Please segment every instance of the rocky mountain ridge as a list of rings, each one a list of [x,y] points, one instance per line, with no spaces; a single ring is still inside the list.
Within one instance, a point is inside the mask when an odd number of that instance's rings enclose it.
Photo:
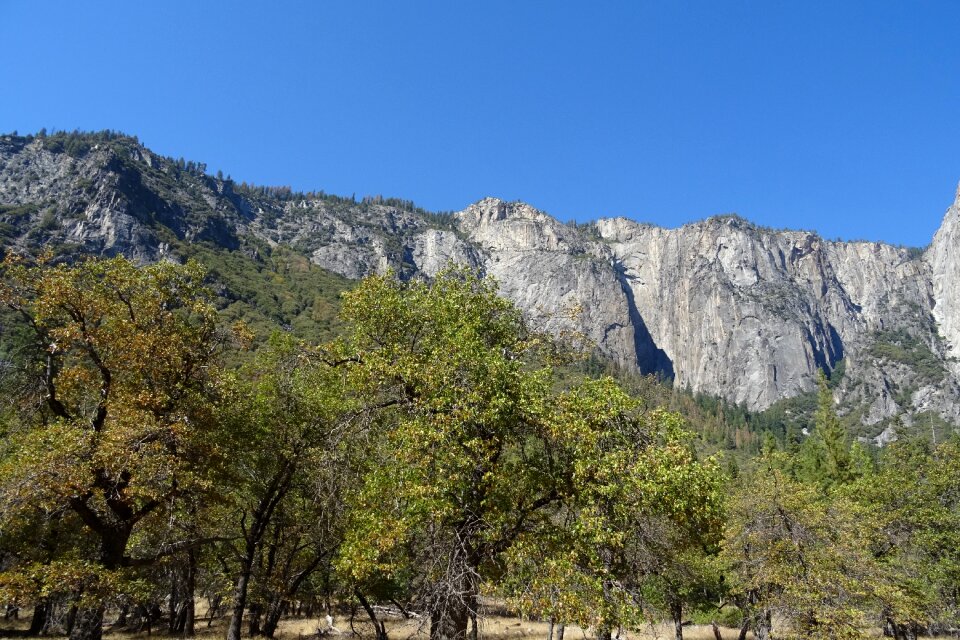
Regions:
[[[957,425],[960,421],[960,263],[960,193],[929,248],[922,252],[879,243],[827,241],[810,232],[767,230],[733,216],[720,216],[670,230],[617,217],[574,227],[528,205],[487,198],[451,215],[428,214],[406,203],[375,198],[362,201],[241,185],[206,175],[202,166],[158,156],[127,136],[59,134],[45,137],[0,136],[0,242],[7,246],[53,245],[61,252],[123,254],[143,262],[164,258],[173,242],[204,242],[257,259],[258,252],[288,246],[323,268],[352,279],[393,268],[402,277],[431,276],[452,261],[469,264],[498,279],[503,294],[517,303],[537,325],[554,332],[575,335],[624,369],[660,374],[693,391],[718,395],[757,410],[814,388],[817,370],[845,372],[835,389],[838,401],[860,424],[880,426],[895,418],[907,423],[924,411]]]

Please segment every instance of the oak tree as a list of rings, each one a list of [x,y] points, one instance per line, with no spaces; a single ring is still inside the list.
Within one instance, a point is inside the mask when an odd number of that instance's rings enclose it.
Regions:
[[[218,456],[214,439],[208,438],[210,422],[209,384],[220,346],[215,311],[203,282],[203,269],[197,264],[180,265],[166,262],[140,268],[122,258],[88,260],[76,265],[30,264],[10,254],[3,263],[0,303],[15,311],[31,330],[37,358],[27,366],[35,384],[22,392],[38,408],[29,419],[12,427],[0,466],[0,532],[49,516],[82,527],[81,545],[47,564],[47,581],[71,583],[81,598],[71,638],[100,638],[105,599],[129,571],[197,543],[186,531],[172,531],[148,538],[159,543],[146,545],[145,529],[166,527],[164,516],[183,495],[209,490],[208,474]]]

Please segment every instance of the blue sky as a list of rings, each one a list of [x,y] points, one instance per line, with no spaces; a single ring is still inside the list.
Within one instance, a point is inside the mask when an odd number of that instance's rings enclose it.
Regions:
[[[483,2],[89,1],[0,0],[0,131],[111,128],[134,134],[155,151],[204,162],[241,180],[342,194],[398,196],[433,210],[456,210],[486,195],[529,202],[563,220],[619,215],[672,227],[718,213],[736,212],[761,225],[817,230],[827,238],[882,240],[917,246],[928,244],[960,179],[960,1],[843,1]]]

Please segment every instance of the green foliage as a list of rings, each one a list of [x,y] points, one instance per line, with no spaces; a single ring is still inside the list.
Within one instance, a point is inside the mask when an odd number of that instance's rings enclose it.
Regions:
[[[758,636],[779,618],[786,625],[786,637],[868,638],[867,614],[880,587],[881,579],[868,543],[875,538],[866,513],[859,505],[838,495],[826,497],[815,487],[792,479],[782,469],[790,464],[779,453],[765,458],[733,498],[723,556],[730,569],[732,595],[751,621]]]
[[[572,473],[559,513],[546,531],[527,532],[508,553],[509,568],[501,588],[524,613],[607,629],[640,628],[652,613],[649,604],[659,605],[661,611],[692,602],[719,583],[719,574],[708,556],[719,540],[723,523],[721,474],[716,460],[698,461],[679,415],[660,410],[638,414],[636,402],[608,378],[587,382],[558,398],[557,439],[563,445]]]
[[[360,403],[347,392],[347,381],[336,368],[326,365],[321,352],[278,331],[248,362],[221,377],[221,400],[215,410],[232,466],[224,472],[223,482],[231,489],[224,498],[220,528],[233,534],[224,545],[232,575],[248,581],[235,591],[241,614],[248,595],[250,604],[265,614],[265,628],[275,627],[284,606],[318,572],[330,573],[330,559],[342,539],[346,520],[344,512],[345,499],[354,470],[355,418]],[[235,613],[231,620],[231,634],[238,634],[239,616]],[[262,563],[264,554],[273,559]]]
[[[886,621],[901,629],[914,631],[934,623],[942,627],[956,626],[960,620],[960,449],[960,441],[954,438],[934,448],[922,439],[907,440],[891,444],[883,453],[876,473],[852,486],[850,494],[871,511],[872,521],[878,532],[871,548],[885,572],[885,584],[880,596]]]
[[[518,310],[497,295],[494,283],[478,279],[469,271],[455,270],[439,274],[433,284],[399,282],[390,277],[372,277],[344,296],[344,315],[354,328],[341,350],[350,356],[354,375],[368,397],[386,413],[383,430],[355,498],[354,514],[339,562],[341,570],[359,584],[378,576],[410,582],[411,588],[431,614],[434,632],[444,637],[463,636],[469,616],[476,615],[481,581],[499,566],[499,559],[520,533],[545,517],[544,510],[558,498],[556,461],[543,454],[552,438],[548,418],[549,369],[529,365],[533,353],[543,344],[542,338],[528,332]]]
[[[818,407],[816,417],[815,429],[823,443],[826,454],[825,463],[825,479],[830,484],[844,484],[852,480],[852,462],[850,456],[850,445],[846,431],[842,427],[834,409],[833,395],[827,383],[825,376],[821,373],[818,379]]]
[[[0,205],[0,218],[9,223],[16,223],[26,218],[36,215],[40,209],[39,205],[31,203],[22,205]]]
[[[348,280],[314,265],[306,258],[288,249],[278,248],[272,250],[257,244],[249,244],[237,251],[229,251],[204,244],[178,244],[174,246],[180,255],[199,261],[208,268],[207,279],[215,285],[218,295],[215,302],[225,323],[242,321],[263,341],[279,328],[307,341],[318,343],[331,339],[343,331],[344,326],[339,318],[340,294],[352,285]]]
[[[38,347],[23,364],[40,384],[20,390],[21,402],[36,408],[11,424],[0,452],[0,540],[31,540],[22,536],[39,531],[38,549],[19,554],[23,562],[10,567],[0,583],[17,584],[26,579],[33,586],[28,598],[45,597],[66,589],[83,594],[81,605],[94,618],[102,618],[102,600],[131,578],[135,567],[159,561],[172,537],[185,535],[174,515],[184,497],[209,494],[211,474],[220,461],[210,429],[208,391],[220,344],[215,314],[202,283],[203,270],[196,264],[161,263],[140,269],[123,259],[89,260],[74,267],[25,264],[12,254],[4,261],[0,303],[25,318]]]
[[[234,251],[165,237],[174,253],[196,261],[138,268],[121,259],[30,265],[8,255],[0,288],[0,380],[5,399],[0,417],[0,602],[72,604],[102,616],[104,603],[190,602],[196,592],[232,597],[232,639],[244,614],[267,631],[293,601],[319,599],[394,600],[424,615],[436,640],[463,638],[482,596],[496,596],[522,614],[608,631],[640,627],[655,618],[747,621],[759,636],[853,638],[884,622],[899,633],[948,628],[960,621],[960,443],[942,440],[949,428],[927,417],[939,447],[919,440],[895,444],[877,457],[850,440],[832,401],[842,364],[812,392],[757,415],[717,399],[670,388],[655,378],[626,375],[593,358],[573,359],[553,341],[529,329],[518,309],[498,296],[496,284],[461,268],[442,273],[432,282],[402,282],[389,275],[369,278],[355,286],[314,266],[300,254],[242,238]],[[225,341],[252,349],[220,357]],[[216,328],[225,321],[234,325],[232,340]],[[900,335],[896,348],[917,352]]]
[[[876,333],[869,351],[870,355],[875,358],[895,362],[911,367],[917,374],[920,383],[936,385],[941,382],[946,374],[944,366],[927,345],[918,338],[903,330],[890,330]]]

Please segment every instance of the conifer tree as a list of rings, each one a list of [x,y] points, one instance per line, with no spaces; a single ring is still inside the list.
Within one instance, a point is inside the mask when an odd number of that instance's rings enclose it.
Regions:
[[[818,375],[818,406],[815,419],[815,431],[823,445],[822,450],[824,456],[820,480],[822,484],[829,487],[848,483],[853,480],[852,461],[850,451],[850,445],[847,434],[840,422],[833,405],[833,395],[830,389],[825,376],[821,370]]]

